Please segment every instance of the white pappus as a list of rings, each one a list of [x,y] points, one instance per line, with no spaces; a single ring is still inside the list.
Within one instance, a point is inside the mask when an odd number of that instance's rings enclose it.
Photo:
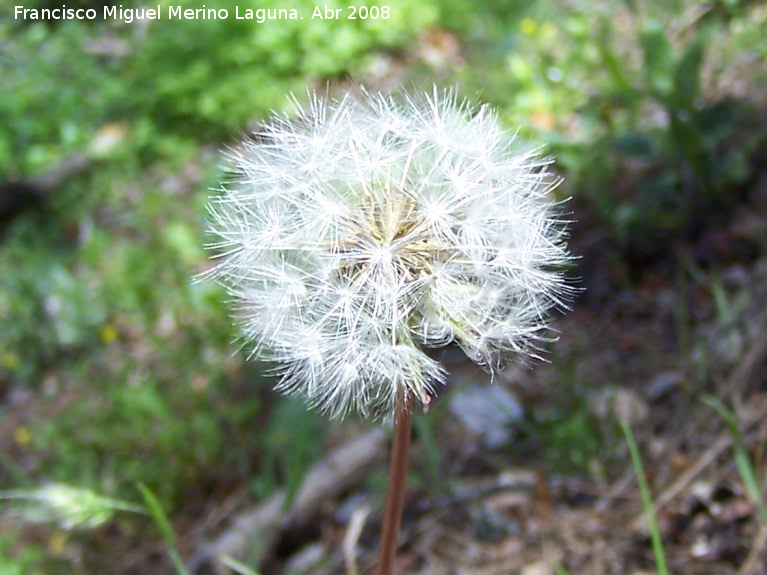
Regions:
[[[205,275],[223,283],[234,302],[244,338],[255,354],[274,362],[279,376],[278,390],[305,395],[311,404],[336,417],[355,411],[374,418],[391,416],[398,395],[411,406],[414,398],[426,406],[447,372],[423,350],[456,343],[471,360],[496,373],[509,358],[535,356],[540,342],[546,339],[549,310],[566,305],[572,291],[562,270],[572,259],[566,248],[565,222],[561,220],[549,195],[558,180],[546,169],[551,162],[536,151],[518,153],[514,135],[505,131],[489,106],[474,107],[437,88],[429,95],[394,97],[365,93],[333,100],[312,96],[306,109],[297,104],[295,116],[274,114],[259,133],[231,154],[232,176],[211,203],[209,231],[218,239],[208,247],[217,251],[218,263]]]

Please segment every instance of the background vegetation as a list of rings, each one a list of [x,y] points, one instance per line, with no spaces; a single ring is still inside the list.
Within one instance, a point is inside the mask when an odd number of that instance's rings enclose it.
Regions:
[[[0,181],[35,180],[75,156],[84,157],[87,168],[57,183],[41,204],[1,224],[0,260],[0,490],[31,488],[52,482],[87,488],[109,496],[139,503],[138,483],[146,484],[183,535],[233,492],[252,502],[283,486],[293,491],[327,447],[358,431],[356,421],[337,428],[271,392],[270,383],[239,349],[220,288],[190,279],[205,268],[204,204],[220,178],[221,148],[232,144],[271,109],[282,109],[291,90],[300,99],[308,86],[335,91],[359,83],[387,91],[406,84],[457,86],[462,94],[491,103],[528,147],[546,143],[565,179],[560,196],[572,196],[574,250],[582,256],[584,295],[575,306],[581,329],[562,323],[563,344],[539,377],[557,382],[525,392],[528,409],[517,444],[481,458],[479,469],[492,474],[510,465],[525,465],[547,474],[609,482],[629,463],[613,410],[605,418],[593,409],[602,386],[629,390],[649,381],[675,389],[674,403],[653,409],[709,428],[713,411],[698,401],[702,392],[717,395],[726,405],[767,392],[764,377],[738,380],[737,389],[720,385],[761,338],[765,249],[767,5],[744,0],[496,2],[476,7],[458,0],[389,0],[391,19],[253,22],[233,20],[134,22],[22,22],[0,11]],[[159,556],[147,517],[124,515],[94,534],[26,527],[13,520],[0,523],[0,574],[99,573],[104,559],[129,549],[145,558]],[[423,490],[450,467],[439,453],[451,451],[441,426],[450,415],[439,408],[417,426],[427,455],[414,471]],[[765,487],[764,434],[758,442],[743,444],[763,495]],[[647,415],[636,421],[649,437],[680,431]],[[602,333],[607,320],[620,323],[616,337],[596,348],[587,331]],[[747,541],[741,550],[717,560],[734,568],[751,557]],[[640,355],[641,375],[605,353]],[[141,563],[111,558],[112,573],[140,572]],[[309,14],[314,2],[259,2],[259,7],[294,7]],[[672,294],[666,307],[642,303],[649,292]],[[248,3],[218,0],[207,5],[232,10]],[[199,7],[198,2],[161,0],[160,4]],[[156,563],[154,573],[172,573],[170,562]],[[375,488],[384,470],[374,470],[368,481]],[[662,340],[667,346],[655,355],[649,351]],[[59,5],[39,0],[25,7]]]

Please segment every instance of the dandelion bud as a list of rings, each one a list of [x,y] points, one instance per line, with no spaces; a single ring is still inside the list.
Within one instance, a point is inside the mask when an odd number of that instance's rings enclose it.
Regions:
[[[430,96],[394,98],[364,93],[359,100],[348,95],[336,101],[314,96],[306,110],[297,105],[297,117],[274,115],[262,131],[231,154],[233,176],[210,206],[210,230],[219,240],[209,246],[221,254],[209,275],[224,285],[234,301],[244,337],[255,355],[273,362],[279,376],[278,390],[305,395],[311,404],[336,417],[355,410],[367,417],[391,416],[397,396],[427,404],[447,375],[442,365],[424,353],[424,348],[458,344],[471,360],[496,373],[511,356],[532,356],[546,333],[548,310],[565,303],[569,292],[561,269],[570,259],[564,243],[564,224],[557,218],[548,195],[557,182],[547,171],[548,161],[534,152],[516,153],[513,135],[507,134],[489,107],[474,108],[437,89]]]

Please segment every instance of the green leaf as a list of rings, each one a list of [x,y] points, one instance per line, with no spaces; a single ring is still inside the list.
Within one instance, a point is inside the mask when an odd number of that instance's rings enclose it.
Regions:
[[[657,98],[671,92],[672,83],[673,54],[664,29],[656,24],[643,31],[640,36],[640,40],[644,57],[644,67],[645,81]]]
[[[625,73],[626,69],[625,63],[614,51],[604,37],[597,44],[597,48],[602,59],[604,65],[609,74],[613,84],[613,89],[618,93],[629,93],[632,89],[632,85]]]
[[[614,149],[624,155],[644,159],[650,159],[655,153],[655,143],[652,137],[641,133],[632,131],[621,136],[614,142]]]
[[[700,85],[700,71],[703,60],[704,52],[702,40],[695,40],[687,49],[677,64],[674,73],[673,99],[678,107],[687,107],[692,108],[699,93]]]

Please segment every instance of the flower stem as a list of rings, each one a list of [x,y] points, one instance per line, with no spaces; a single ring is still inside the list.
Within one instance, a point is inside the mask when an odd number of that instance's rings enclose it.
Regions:
[[[378,569],[378,575],[394,575],[394,570],[398,537],[403,513],[407,471],[409,463],[409,450],[411,437],[412,419],[412,412],[403,393],[398,396],[395,409],[394,422],[394,432],[390,463],[389,481],[387,491],[386,506],[382,529]]]

